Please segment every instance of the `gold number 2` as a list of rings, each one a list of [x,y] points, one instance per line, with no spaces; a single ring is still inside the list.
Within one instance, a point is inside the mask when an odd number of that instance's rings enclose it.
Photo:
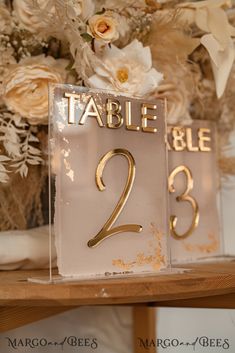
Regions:
[[[140,233],[142,230],[142,226],[134,224],[123,225],[111,228],[116,221],[124,207],[127,201],[134,183],[135,175],[135,162],[133,157],[131,153],[124,149],[114,149],[105,154],[100,160],[96,170],[96,182],[97,186],[100,191],[105,191],[105,185],[102,178],[103,172],[107,162],[114,156],[121,155],[125,157],[128,161],[129,166],[128,171],[128,175],[126,184],[122,194],[113,212],[110,217],[95,237],[89,240],[87,244],[89,247],[93,247],[97,245],[102,241],[107,238],[113,235],[125,232],[133,232]]]
[[[175,192],[174,184],[174,180],[177,174],[181,172],[185,173],[187,180],[187,185],[186,189],[183,194],[177,197],[176,199],[178,202],[185,201],[189,202],[191,205],[193,209],[194,214],[193,215],[193,219],[190,228],[183,234],[178,234],[176,230],[176,227],[178,219],[175,215],[171,215],[170,218],[170,228],[172,236],[176,239],[184,239],[192,234],[194,230],[195,230],[199,223],[199,209],[198,205],[196,201],[193,197],[189,195],[190,192],[193,188],[193,179],[191,171],[187,167],[182,165],[175,168],[170,175],[168,181],[168,186],[170,194]]]

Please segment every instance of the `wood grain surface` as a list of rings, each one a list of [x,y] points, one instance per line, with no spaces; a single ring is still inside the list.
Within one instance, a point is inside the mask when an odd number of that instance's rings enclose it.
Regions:
[[[151,344],[152,342],[156,342],[156,315],[157,315],[156,311],[149,307],[145,306],[137,306],[133,308],[133,337],[134,353],[156,353],[156,349],[155,345]]]
[[[152,306],[159,306],[206,308],[235,308],[235,261],[227,259],[223,261],[186,265],[189,271],[178,273],[173,272],[166,274],[151,276],[140,276],[132,278],[82,281],[52,284],[39,284],[28,282],[28,278],[47,277],[49,271],[0,271],[0,332],[5,331],[49,317],[81,305],[112,305],[117,304],[136,305],[137,309],[134,313],[135,320],[142,315],[146,316],[145,322],[150,323],[146,333],[153,327],[152,314],[146,309],[138,309],[139,305],[145,303]],[[142,328],[138,324],[134,324],[135,336]]]
[[[126,304],[158,302],[160,306],[162,302],[205,297],[235,293],[235,261],[216,264],[210,264],[210,268],[204,264],[192,266],[190,272],[178,273],[173,273],[151,276],[141,276],[129,278],[91,280],[51,284],[43,284],[31,283],[26,280],[30,277],[41,277],[47,275],[47,271],[18,271],[0,272],[0,305],[5,306],[67,306],[119,304]]]
[[[0,332],[4,332],[10,330],[32,323],[58,314],[68,310],[72,310],[74,308],[72,307],[61,306],[57,307],[56,306],[50,307],[32,307],[28,306],[26,307],[14,306],[9,307],[0,307]]]

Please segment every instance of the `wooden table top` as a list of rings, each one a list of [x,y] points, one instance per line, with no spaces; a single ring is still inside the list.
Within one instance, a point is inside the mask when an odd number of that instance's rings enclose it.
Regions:
[[[235,308],[235,260],[220,261],[213,263],[209,262],[198,264],[184,265],[189,271],[181,273],[174,272],[160,275],[119,279],[111,279],[50,284],[40,284],[28,282],[28,278],[42,277],[47,275],[49,271],[0,271],[0,332],[4,332],[60,313],[82,305],[112,305],[116,304],[178,307],[209,308]]]
[[[41,284],[28,282],[27,279],[31,277],[39,277],[46,276],[49,271],[0,271],[0,306],[68,306],[120,304],[151,303],[156,303],[160,306],[177,306],[182,305],[189,300],[235,294],[235,260],[229,261],[219,261],[215,263],[205,263],[183,266],[191,271],[180,273],[174,272],[160,275],[150,276],[139,276],[127,278],[114,278],[94,280],[84,280],[76,282],[71,282],[51,284]]]

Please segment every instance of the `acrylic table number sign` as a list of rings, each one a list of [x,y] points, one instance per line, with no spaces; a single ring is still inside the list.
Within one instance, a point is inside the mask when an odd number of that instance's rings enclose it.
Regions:
[[[55,175],[55,217],[54,222],[59,273],[65,277],[88,278],[137,274],[157,273],[168,267],[167,235],[168,231],[167,196],[167,174],[165,112],[165,102],[161,100],[152,102],[142,99],[136,99],[97,91],[93,91],[69,85],[55,85],[50,87],[51,125],[51,138],[53,142],[53,148],[51,161],[52,171]]]
[[[194,261],[200,259],[222,255],[222,243],[220,234],[219,209],[219,184],[216,147],[216,128],[214,122],[195,120],[190,126],[168,126],[169,175],[168,184],[170,199],[170,226],[171,252],[172,262]]]

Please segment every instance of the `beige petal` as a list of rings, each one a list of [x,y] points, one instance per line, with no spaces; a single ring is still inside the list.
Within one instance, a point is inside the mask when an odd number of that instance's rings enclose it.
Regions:
[[[181,4],[177,5],[177,7],[181,7],[192,8],[197,9],[205,7],[209,7],[212,8],[225,6],[230,7],[232,6],[231,0],[208,0],[204,1],[192,2],[188,2]]]
[[[211,32],[216,39],[217,39],[224,49],[229,45],[230,35],[229,29],[229,25],[226,13],[220,8],[208,8],[208,26],[210,30],[209,32]]]
[[[219,50],[220,46],[219,42],[210,34],[202,37],[201,42],[206,48],[210,54],[212,67],[213,72],[215,81],[217,97],[220,98],[223,94],[231,71],[235,56],[235,52],[234,45],[232,39],[229,39],[229,44],[225,50]]]
[[[179,8],[178,11],[178,15],[181,22],[186,23],[190,25],[194,23],[195,21],[195,16],[196,14],[194,9],[186,8]]]
[[[195,19],[196,24],[199,28],[205,32],[210,32],[210,30],[208,26],[208,12],[206,8],[200,8],[196,10]]]
[[[212,67],[216,85],[216,89],[217,97],[219,98],[223,95],[233,64],[235,57],[235,51],[233,42],[230,38],[229,44],[225,51],[221,53],[221,64],[219,68],[217,68],[212,62]]]
[[[219,42],[214,38],[212,34],[207,34],[202,37],[200,41],[201,41],[201,43],[207,50],[209,54],[211,59],[216,66],[219,67],[221,63],[220,52],[222,49]]]

